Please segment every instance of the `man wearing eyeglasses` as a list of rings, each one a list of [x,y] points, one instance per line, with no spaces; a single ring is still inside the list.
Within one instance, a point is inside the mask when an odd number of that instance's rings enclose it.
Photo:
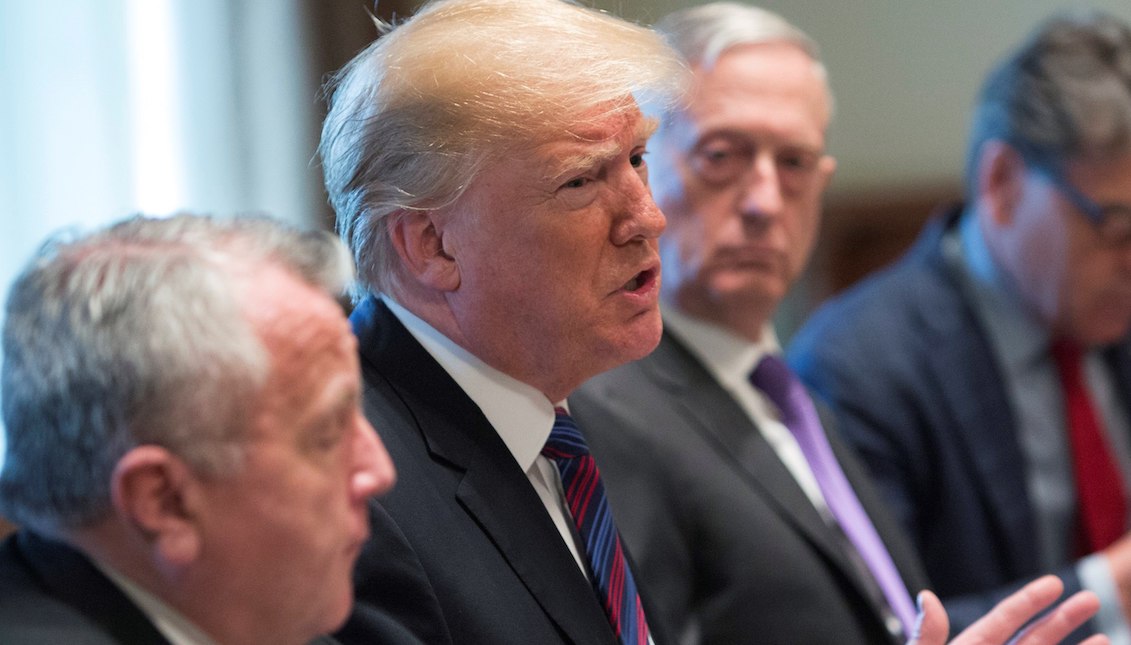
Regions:
[[[1054,16],[991,73],[976,106],[967,166],[967,204],[949,210],[929,224],[915,248],[898,263],[824,306],[794,339],[788,358],[807,384],[835,408],[842,435],[857,449],[921,553],[929,577],[958,625],[977,615],[994,594],[1045,572],[1059,573],[1069,588],[1096,590],[1104,603],[1095,625],[1118,642],[1131,642],[1126,620],[1131,613],[1131,540],[1127,536],[1131,472],[1131,28],[1109,15],[1080,14]]]

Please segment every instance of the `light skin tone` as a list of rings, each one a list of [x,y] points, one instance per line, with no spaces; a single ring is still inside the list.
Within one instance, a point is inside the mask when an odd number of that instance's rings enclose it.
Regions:
[[[655,143],[654,192],[670,224],[661,244],[664,270],[664,301],[692,315],[718,324],[754,341],[808,261],[819,227],[821,196],[835,169],[835,161],[823,152],[830,109],[827,88],[814,63],[800,48],[783,42],[734,47],[722,55],[711,70],[697,66],[688,108],[674,115],[674,123]]]
[[[1030,170],[1017,152],[1002,142],[992,141],[982,146],[978,169],[979,192],[975,213],[992,254],[1030,311],[1056,334],[1069,336],[1085,347],[1111,343],[1125,337],[1131,327],[1131,244],[1114,245],[1101,239],[1093,226],[1045,177]],[[1066,164],[1066,180],[1097,203],[1131,203],[1131,154],[1104,162],[1079,160]],[[1104,550],[1119,592],[1124,615],[1131,621],[1131,535],[1126,535]]]
[[[1056,607],[1011,641],[1017,630],[1039,612],[1055,603],[1063,592],[1063,583],[1054,576],[1043,576],[1027,585],[1001,602],[990,612],[950,641],[950,645],[991,645],[1008,642],[1017,645],[1042,645],[1058,643],[1097,611],[1100,603],[1093,593],[1082,592],[1074,595]],[[923,610],[916,631],[908,645],[923,645],[947,643],[948,619],[940,601],[932,592],[923,591],[920,599]],[[1081,645],[1108,645],[1109,639],[1103,635],[1094,635],[1081,642]]]
[[[649,194],[645,144],[654,127],[633,105],[624,111],[587,120],[567,134],[490,163],[455,204],[437,211],[400,213],[390,218],[392,239],[410,280],[396,293],[400,302],[449,338],[495,368],[540,390],[551,402],[561,400],[591,376],[647,354],[657,345],[661,332],[657,240],[666,222]]]
[[[72,536],[79,546],[157,595],[216,640],[228,644],[273,642],[300,644],[338,627],[347,617],[352,601],[351,568],[368,533],[366,501],[390,488],[396,475],[387,452],[360,410],[360,381],[355,339],[337,303],[277,267],[255,270],[245,290],[246,314],[271,360],[268,380],[253,402],[242,467],[234,475],[202,476],[167,449],[146,444],[129,452],[119,462],[113,481],[114,518]]]
[[[821,197],[835,169],[835,161],[823,152],[830,112],[827,85],[806,53],[788,42],[736,46],[722,54],[713,68],[696,67],[694,83],[687,106],[654,141],[654,193],[670,224],[661,241],[664,274],[663,297],[666,304],[725,328],[752,341],[758,341],[764,327],[808,261],[819,228]],[[1054,603],[1064,589],[1059,579],[1048,575],[1010,597],[952,641],[956,645],[987,645],[1007,642],[1025,622]],[[1091,592],[1080,592],[1055,608],[1016,642],[1026,645],[1055,644],[1097,612],[1099,600]],[[941,645],[947,642],[949,627],[947,615],[936,595],[923,591],[921,618],[912,645]],[[1085,641],[1089,645],[1108,643],[1106,636],[1097,636]]]
[[[992,254],[1032,314],[1056,334],[1069,336],[1084,346],[1109,344],[1126,337],[1131,328],[1131,243],[1113,244],[1102,239],[1091,222],[1066,199],[1059,189],[1044,176],[1031,170],[1011,147],[995,140],[984,145],[980,158],[978,216]],[[1131,153],[1110,159],[1076,160],[1067,163],[1064,174],[1068,182],[1099,204],[1131,204]]]

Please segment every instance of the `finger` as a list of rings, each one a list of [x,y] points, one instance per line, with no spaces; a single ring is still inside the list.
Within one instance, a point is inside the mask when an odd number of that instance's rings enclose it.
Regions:
[[[1110,640],[1106,635],[1100,634],[1096,634],[1082,641],[1079,645],[1111,645]]]
[[[942,645],[946,643],[949,630],[949,620],[941,602],[935,594],[929,591],[921,591],[917,600],[919,612],[911,639],[907,645]]]
[[[1047,575],[1032,581],[999,603],[988,613],[965,630],[953,641],[952,645],[976,645],[1004,643],[1028,621],[1055,601],[1063,591],[1063,584],[1057,576]],[[1029,645],[1035,645],[1043,641],[1034,641]]]
[[[1057,643],[1090,618],[1099,610],[1100,602],[1094,592],[1082,591],[1073,595],[1040,620],[1027,628],[1017,641],[1017,645],[1043,645],[1051,643]]]

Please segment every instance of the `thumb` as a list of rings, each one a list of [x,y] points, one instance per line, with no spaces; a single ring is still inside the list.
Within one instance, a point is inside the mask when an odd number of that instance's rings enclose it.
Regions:
[[[917,596],[917,603],[919,611],[909,645],[945,645],[949,631],[949,621],[946,612],[937,596],[931,591],[924,590]]]

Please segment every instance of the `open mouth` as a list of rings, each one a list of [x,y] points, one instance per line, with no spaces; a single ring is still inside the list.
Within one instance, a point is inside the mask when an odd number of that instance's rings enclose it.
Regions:
[[[654,269],[648,269],[637,274],[622,287],[623,291],[634,292],[643,290],[650,285],[654,281],[656,272]]]

